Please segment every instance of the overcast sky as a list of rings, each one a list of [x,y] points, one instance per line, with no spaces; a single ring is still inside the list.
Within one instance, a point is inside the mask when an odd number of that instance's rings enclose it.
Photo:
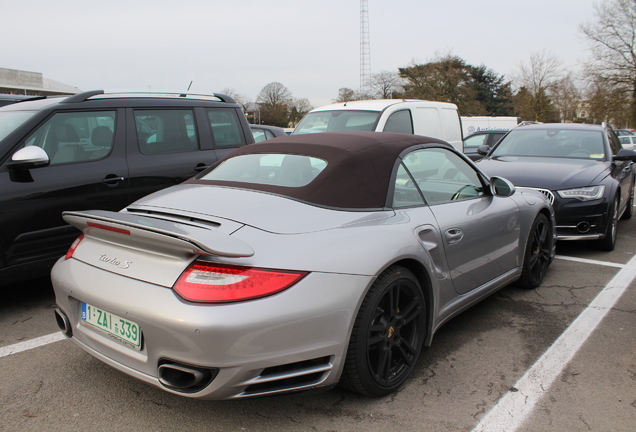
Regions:
[[[277,81],[286,86],[295,98],[308,98],[315,107],[326,104],[337,98],[340,87],[358,89],[360,84],[360,0],[178,0],[0,0],[3,21],[0,27],[0,67],[44,73],[44,77],[82,89],[163,89],[184,91],[192,81],[191,91],[208,93],[230,88],[252,101],[267,83]],[[437,54],[453,53],[474,66],[484,65],[509,79],[518,72],[520,62],[528,63],[530,55],[545,50],[559,57],[570,70],[576,71],[589,56],[587,45],[578,28],[580,24],[595,21],[594,0],[535,0],[531,2],[515,0],[368,0],[371,72],[394,71],[398,68],[433,60]]]

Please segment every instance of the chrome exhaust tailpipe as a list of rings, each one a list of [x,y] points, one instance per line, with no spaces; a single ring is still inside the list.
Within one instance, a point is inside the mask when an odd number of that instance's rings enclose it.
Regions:
[[[68,318],[65,313],[58,308],[56,308],[54,312],[56,321],[58,326],[65,336],[71,338],[73,335],[72,327]]]
[[[160,383],[166,387],[177,391],[188,392],[192,392],[197,391],[208,385],[216,376],[218,369],[212,369],[200,368],[187,365],[168,362],[166,362],[158,366],[158,375]]]

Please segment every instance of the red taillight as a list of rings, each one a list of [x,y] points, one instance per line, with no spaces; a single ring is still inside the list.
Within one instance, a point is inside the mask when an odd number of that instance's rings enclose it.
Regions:
[[[247,300],[271,295],[287,289],[305,276],[307,272],[298,272],[262,269],[217,264],[200,261],[195,261],[182,274],[173,287],[177,294],[189,301],[209,303],[223,303]]]
[[[75,240],[69,248],[65,256],[65,260],[66,260],[70,259],[73,255],[76,249],[84,237],[84,234],[82,234],[77,238]]]
[[[130,231],[126,229],[119,228],[103,224],[101,224],[93,222],[87,222],[86,225],[92,228],[100,229],[126,235],[130,235]]]

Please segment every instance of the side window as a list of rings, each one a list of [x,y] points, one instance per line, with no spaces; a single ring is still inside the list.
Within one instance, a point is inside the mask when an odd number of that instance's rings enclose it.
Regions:
[[[244,144],[241,131],[240,123],[235,110],[231,109],[217,108],[219,109],[209,109],[207,113],[215,143],[216,146],[225,148],[230,147],[236,147]]]
[[[44,149],[49,156],[52,165],[92,161],[102,159],[108,156],[112,149],[116,118],[116,111],[100,111],[98,112],[80,112],[56,113],[27,138],[24,146],[38,146]]]
[[[274,138],[274,136],[272,132],[268,130],[264,129],[257,128],[253,128],[251,129],[255,142],[260,142]]]
[[[614,155],[618,153],[623,147],[622,147],[621,143],[616,135],[613,130],[608,130],[607,132],[611,150]]]
[[[194,151],[198,150],[198,140],[197,129],[194,120],[193,111],[188,109],[179,109],[177,110],[135,110],[134,113],[137,133],[138,145],[141,153],[146,154],[155,154]]]
[[[487,141],[488,135],[486,134],[481,134],[473,136],[472,136],[464,140],[464,147],[467,148],[476,148],[482,145],[486,144],[486,139]]]
[[[397,174],[394,186],[393,201],[393,206],[394,208],[415,206],[424,204],[424,201],[417,187],[406,170],[404,164],[400,164]]]
[[[411,116],[410,110],[402,110],[394,113],[389,117],[386,123],[383,132],[393,132],[413,134],[413,124]]]
[[[438,148],[431,148],[414,151],[403,159],[404,166],[415,180],[427,203],[432,205],[479,197],[485,194],[483,185],[477,172],[459,156],[449,150]]]

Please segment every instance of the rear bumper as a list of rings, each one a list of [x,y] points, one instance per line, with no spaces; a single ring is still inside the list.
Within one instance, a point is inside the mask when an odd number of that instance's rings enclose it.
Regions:
[[[58,307],[68,318],[72,332],[71,340],[94,357],[127,374],[170,392],[192,398],[209,399],[231,399],[329,387],[337,383],[341,374],[353,320],[372,277],[312,272],[300,282],[282,293],[258,300],[231,304],[214,305],[189,303],[175,295],[171,289],[128,278],[101,270],[74,259],[59,261],[51,273]],[[136,350],[82,323],[80,316],[81,301],[138,323],[142,332],[142,347]],[[215,376],[208,385],[195,391],[183,391],[170,388],[160,381],[158,366],[167,361],[215,370]],[[90,289],[84,286],[77,280],[90,281]]]

